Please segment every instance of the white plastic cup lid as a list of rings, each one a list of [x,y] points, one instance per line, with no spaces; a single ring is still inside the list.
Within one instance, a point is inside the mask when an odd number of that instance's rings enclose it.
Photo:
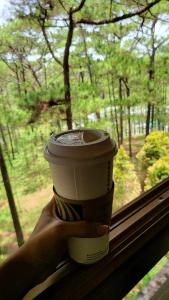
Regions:
[[[44,151],[45,158],[49,161],[54,162],[55,159],[60,160],[64,159],[65,160],[82,161],[97,158],[103,157],[108,155],[112,157],[116,154],[117,150],[116,144],[114,140],[111,140],[109,134],[103,130],[91,129],[80,129],[78,130],[72,130],[64,132],[60,134],[55,134],[51,135]]]

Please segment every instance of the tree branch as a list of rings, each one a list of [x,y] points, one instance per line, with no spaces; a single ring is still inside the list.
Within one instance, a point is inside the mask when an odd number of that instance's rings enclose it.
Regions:
[[[110,4],[109,17],[110,19],[112,16],[112,6],[113,0],[110,0]]]
[[[10,70],[16,74],[14,67],[13,69],[10,63],[8,63],[8,61],[4,58],[2,57],[4,56],[0,56],[0,60],[2,60],[7,66]]]
[[[78,6],[72,9],[72,12],[73,14],[81,10],[83,7],[86,1],[87,0],[82,0]]]
[[[32,75],[34,78],[39,87],[41,88],[42,86],[41,82],[40,82],[36,73],[36,72],[28,61],[27,62],[27,68],[31,71]]]
[[[53,51],[50,43],[46,32],[45,23],[47,16],[47,10],[41,6],[40,2],[38,0],[38,6],[39,4],[40,11],[42,15],[39,16],[38,19],[37,19],[42,31],[46,44],[52,56],[52,57],[55,61],[56,62],[61,66],[63,66],[59,59],[55,56],[54,51]]]
[[[147,11],[152,7],[161,1],[162,0],[156,0],[150,3],[146,6],[145,7],[138,10],[134,12],[132,12],[108,19],[105,19],[96,21],[85,19],[83,19],[83,18],[76,21],[76,24],[81,24],[96,25],[100,25],[112,23],[115,23],[122,20],[130,18],[134,16],[140,15]]]
[[[163,41],[159,42],[159,43],[155,48],[154,46],[155,50],[156,50],[162,46],[167,40],[168,42],[168,37],[166,37]]]
[[[61,0],[58,0],[59,3],[66,12],[68,14],[69,13],[64,5]]]
[[[52,49],[50,42],[49,42],[45,28],[46,27],[42,24],[40,24],[41,26],[42,32],[48,48],[54,60],[62,67],[63,66],[59,59],[56,57]]]

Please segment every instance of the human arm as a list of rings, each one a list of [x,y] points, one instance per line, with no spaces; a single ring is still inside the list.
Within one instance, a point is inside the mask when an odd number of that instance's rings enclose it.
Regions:
[[[57,265],[63,258],[66,253],[67,247],[67,239],[72,236],[87,237],[100,236],[108,232],[108,226],[83,221],[77,222],[65,222],[58,219],[55,212],[56,210],[54,198],[50,202],[43,210],[41,216],[31,236],[28,241],[11,256],[0,266],[0,295],[3,300],[14,300],[21,299],[32,287],[46,279],[51,273],[55,271]]]

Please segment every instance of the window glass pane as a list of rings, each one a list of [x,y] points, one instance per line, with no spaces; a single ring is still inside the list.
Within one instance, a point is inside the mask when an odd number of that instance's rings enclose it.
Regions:
[[[169,136],[168,131],[154,130],[145,138],[144,136],[140,135],[133,137],[131,146],[132,150],[132,157],[129,157],[128,152],[128,142],[129,141],[125,140],[123,146],[120,147],[116,156],[114,164],[114,179],[115,183],[114,204],[114,210],[118,209],[136,197],[141,193],[151,188],[161,181],[169,176],[169,159],[168,155],[169,147]]]

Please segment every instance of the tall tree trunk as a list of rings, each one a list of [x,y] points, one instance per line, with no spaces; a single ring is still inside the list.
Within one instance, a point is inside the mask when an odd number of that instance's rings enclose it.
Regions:
[[[134,135],[136,135],[136,124],[134,120],[133,126],[134,124],[133,128],[134,126]]]
[[[109,74],[107,74],[107,78],[108,90],[110,105],[110,110],[111,120],[113,120],[113,115],[112,106],[113,106],[112,102],[111,89],[110,85]]]
[[[116,129],[117,135],[118,147],[120,147],[120,139],[119,126],[118,121],[117,108],[115,103],[114,105],[114,111],[115,117]]]
[[[91,85],[93,85],[93,76],[91,66],[92,65],[91,60],[89,54],[88,56],[87,45],[84,31],[81,27],[81,32],[84,45],[84,51],[87,61],[87,67],[90,80]]]
[[[67,13],[68,13],[69,23],[67,37],[64,52],[63,60],[63,64],[57,59],[52,49],[48,38],[45,29],[45,22],[48,18],[48,16],[47,9],[42,6],[38,0],[40,10],[42,11],[43,15],[43,22],[41,16],[39,19],[39,23],[41,26],[42,31],[49,50],[52,55],[52,56],[59,65],[63,66],[64,87],[65,100],[66,104],[66,115],[67,125],[68,129],[72,129],[72,119],[71,98],[71,90],[70,83],[69,64],[69,60],[70,48],[72,43],[73,33],[75,25],[74,21],[73,20],[73,14],[75,14],[79,12],[83,7],[86,1],[87,0],[82,0],[74,7],[72,6]],[[61,0],[60,2],[59,0],[60,5],[65,9],[64,5]],[[53,9],[53,5],[51,5],[51,9]]]
[[[155,48],[155,26],[158,19],[159,18],[155,18],[152,23],[151,30],[151,51],[149,54],[149,68],[148,73],[150,86],[149,84],[149,98],[150,96],[149,102],[147,108],[146,126],[146,136],[149,134],[150,130],[150,123],[153,127],[153,124],[150,122],[152,121],[151,116],[151,112],[153,108],[153,104],[152,103],[154,99],[151,98],[153,98],[153,94],[154,88],[152,83],[153,83],[155,75],[155,66],[154,68],[155,62],[155,56],[157,48],[156,46]],[[153,111],[152,114],[153,116]]]
[[[139,124],[138,131],[139,136],[141,132],[141,123],[140,119],[138,123]]]
[[[7,196],[11,214],[15,230],[18,244],[18,246],[21,246],[24,242],[23,234],[22,231],[18,216],[16,207],[12,190],[6,166],[5,161],[2,150],[1,145],[0,146],[0,167],[3,180]]]
[[[120,145],[123,144],[123,112],[122,97],[123,97],[122,92],[122,78],[119,78],[119,96],[120,106],[119,104],[120,110]]]
[[[16,73],[17,84],[18,94],[21,99],[21,87],[20,83],[21,85],[20,80],[18,66],[15,62],[15,68],[16,70],[15,75]]]
[[[151,118],[152,130],[154,127],[154,122],[155,110],[155,106],[156,105],[152,104],[151,114]]]
[[[25,96],[27,95],[26,81],[25,70],[23,63],[23,59],[21,58],[20,57],[21,67],[21,74],[22,76],[23,88]]]
[[[118,147],[120,147],[120,136],[119,127],[118,118],[116,105],[115,100],[115,96],[114,85],[113,78],[111,84],[112,82],[112,93],[114,101],[114,113],[115,119],[116,129],[117,137]]]
[[[82,83],[80,82],[84,83],[84,71],[82,71],[82,67],[80,66],[79,79],[80,79],[79,82]]]
[[[129,152],[129,156],[132,157],[132,148],[131,141],[132,137],[131,126],[131,113],[130,108],[131,108],[130,104],[127,105],[128,119],[128,136]],[[126,90],[126,95],[128,99],[129,103],[130,101],[130,89],[128,83],[128,79],[127,77],[122,79],[124,83]]]
[[[100,112],[98,111],[96,111],[96,114],[95,112],[97,120],[100,120],[101,119]]]
[[[45,64],[46,60],[45,62],[45,57],[43,61],[43,66],[44,78],[45,88],[47,92],[48,83],[47,72],[47,68]]]
[[[144,130],[144,122],[143,120],[141,124],[142,130],[142,132],[140,133],[144,134],[145,133]]]
[[[160,118],[160,113],[161,113],[159,108],[157,108],[157,129],[160,130],[161,121]]]
[[[148,135],[150,131],[150,127],[151,113],[151,103],[149,102],[147,106],[147,110],[146,123],[146,131],[145,135],[147,136]]]
[[[15,159],[15,155],[13,143],[12,137],[9,125],[7,123],[7,129],[10,142],[11,150],[13,159]]]
[[[69,26],[66,43],[65,47],[63,63],[64,79],[65,98],[66,106],[66,113],[67,125],[68,129],[72,129],[72,119],[71,100],[71,93],[70,82],[69,63],[69,59],[70,49],[72,41],[74,28],[74,24],[72,15],[72,11],[70,8],[69,15]]]
[[[167,101],[167,91],[166,84],[165,86],[163,82],[163,100],[164,104],[162,110],[163,120],[164,128],[166,127],[167,113],[166,115]]]
[[[129,146],[129,156],[132,157],[132,143],[131,142],[132,138],[131,123],[131,117],[130,106],[129,104],[127,108],[128,112],[128,132]]]
[[[11,166],[12,166],[12,164],[9,151],[7,142],[5,136],[5,135],[3,131],[3,127],[1,123],[0,124],[0,131],[2,139],[3,142],[5,147],[8,158]]]

